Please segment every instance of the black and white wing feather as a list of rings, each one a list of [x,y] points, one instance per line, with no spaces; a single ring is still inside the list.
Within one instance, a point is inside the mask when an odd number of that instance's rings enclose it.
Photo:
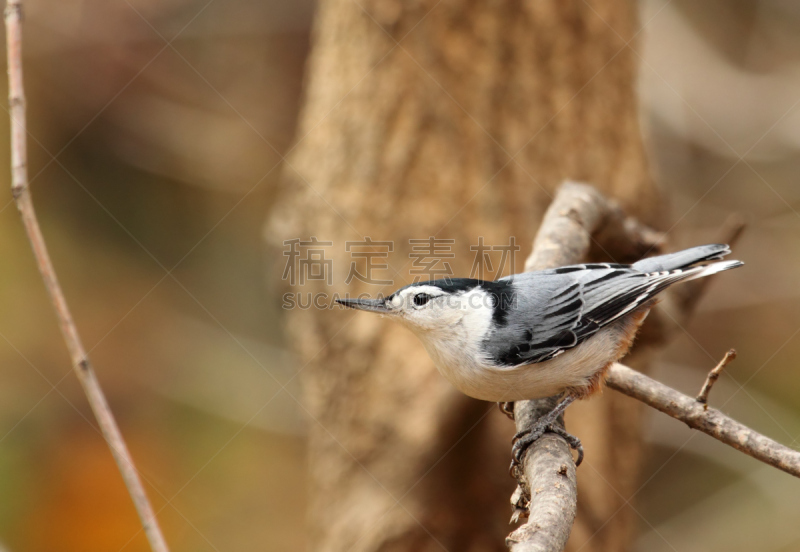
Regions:
[[[692,266],[699,262],[717,259],[729,251],[726,246],[700,246],[692,257],[685,252],[673,262],[670,256],[658,257],[641,264],[643,268],[657,267],[665,270],[646,272],[639,269],[640,265],[598,264],[575,265],[551,270],[516,275],[503,280],[513,292],[504,325],[498,327],[484,340],[484,349],[496,364],[506,366],[536,363],[551,359],[589,338],[601,329],[643,306],[665,289],[675,283],[701,277],[740,266],[740,261],[716,262],[701,266]],[[679,263],[684,266],[669,269]]]

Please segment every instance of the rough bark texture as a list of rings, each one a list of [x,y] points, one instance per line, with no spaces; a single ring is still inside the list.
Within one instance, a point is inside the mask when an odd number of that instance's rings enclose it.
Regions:
[[[663,384],[616,362],[609,371],[607,382],[608,386],[640,401],[687,424],[691,428],[701,431],[742,452],[797,477],[800,477],[800,452],[779,443],[734,420],[717,410],[698,400],[685,395]]]
[[[541,270],[586,261],[593,246],[610,258],[640,258],[649,253],[657,253],[662,236],[629,217],[613,202],[589,185],[571,182],[562,185],[548,208],[534,241],[533,249],[525,263],[525,271]],[[551,436],[547,441],[541,439],[532,445],[523,458],[519,489],[511,498],[515,513],[527,511],[530,515],[528,522],[513,532],[506,541],[513,552],[562,551],[570,533],[576,513],[577,494],[573,458],[566,442]],[[517,432],[528,431],[541,416],[552,410],[559,396],[530,401],[519,401],[513,405]],[[563,416],[557,422],[564,428]]]
[[[513,235],[525,252],[556,187],[565,179],[587,180],[651,226],[659,205],[648,174],[637,119],[634,61],[611,26],[627,40],[638,30],[633,6],[621,0],[584,1],[462,1],[320,0],[304,103],[298,134],[299,145],[286,160],[284,200],[272,217],[269,234],[279,246],[282,239],[315,237],[335,243],[326,256],[333,260],[333,288],[309,285],[307,290],[374,294],[391,290],[359,283],[343,284],[351,261],[343,242],[367,237],[395,242],[391,262],[402,277],[385,270],[379,276],[393,278],[396,288],[408,282],[408,238],[453,238],[456,257],[449,260],[456,275],[468,275],[473,260],[468,248],[482,235],[487,243],[504,244]],[[290,313],[289,339],[301,349],[308,365],[303,372],[310,423],[311,548],[321,550],[503,550],[508,510],[507,501],[515,483],[507,474],[512,424],[491,405],[460,396],[436,371],[416,337],[400,327],[368,314],[296,309]],[[570,409],[570,430],[583,438],[593,470],[583,469],[578,487],[581,498],[573,540],[584,552],[625,549],[633,524],[620,497],[632,494],[639,460],[635,404],[608,394]],[[514,272],[523,270],[523,255],[518,255]]]
[[[523,462],[523,476],[519,486],[512,497],[514,512],[528,510],[530,517],[527,522],[516,529],[505,539],[510,552],[562,552],[568,540],[577,512],[577,491],[576,468],[569,446],[564,440],[550,433],[546,433],[526,452]],[[552,397],[533,401],[523,401],[515,405],[515,420],[517,428],[530,428],[537,420],[555,407],[558,398]],[[563,427],[563,417],[559,417],[558,423]]]

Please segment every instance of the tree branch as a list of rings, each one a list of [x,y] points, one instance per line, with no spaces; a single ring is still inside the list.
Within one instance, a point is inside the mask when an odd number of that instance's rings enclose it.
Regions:
[[[652,253],[658,253],[664,241],[663,235],[644,226],[625,214],[617,205],[591,186],[569,182],[562,185],[546,213],[525,266],[526,272],[582,262],[591,254],[600,253],[619,262],[633,261]],[[558,436],[549,435],[532,445],[524,457],[519,485],[511,499],[514,510],[512,522],[529,513],[528,523],[510,534],[505,542],[513,552],[529,551],[556,552],[564,549],[576,514],[577,492],[573,458],[567,443]],[[800,454],[761,435],[701,403],[621,365],[615,365],[608,380],[609,386],[640,400],[746,453],[797,476],[797,458]],[[706,290],[707,281],[688,283],[669,295],[663,305],[664,315],[654,317],[653,330],[646,328],[640,341],[650,344],[662,344],[685,323]],[[524,431],[553,406],[555,397],[533,401],[521,401],[513,405],[517,431]],[[720,238],[721,243],[733,243],[741,234],[745,223],[733,216],[726,223]],[[563,428],[563,417],[559,421]]]
[[[511,499],[515,512],[512,522],[529,511],[529,521],[512,532],[506,539],[506,544],[513,552],[529,552],[560,551],[565,547],[577,512],[577,484],[575,466],[569,446],[563,438],[551,433],[547,433],[530,447],[523,460],[523,478]],[[534,401],[523,401],[515,404],[515,411],[517,428],[531,426],[554,407],[558,396]],[[558,424],[564,427],[563,417],[559,417]]]
[[[60,328],[70,354],[74,370],[114,457],[142,523],[146,535],[154,552],[169,551],[128,450],[112,414],[81,341],[52,264],[35,213],[28,183],[27,166],[27,134],[22,63],[22,11],[21,0],[8,0],[5,11],[9,83],[9,99],[11,126],[12,193],[20,214],[40,272],[57,316]]]
[[[698,401],[621,364],[617,363],[611,366],[606,383],[610,387],[687,424],[691,428],[696,429],[759,460],[800,478],[800,452],[780,444],[736,421],[721,412]]]
[[[658,250],[662,241],[661,234],[645,228],[622,211],[615,202],[609,200],[593,187],[568,181],[561,186],[546,213],[534,242],[533,250],[525,264],[526,272],[577,263],[585,260],[593,244],[614,244],[615,254],[636,260],[649,251]],[[526,511],[530,514],[528,522],[510,534],[505,542],[513,552],[531,551],[554,552],[563,550],[570,533],[577,509],[577,486],[574,461],[568,445],[561,437],[548,434],[530,447],[523,458],[519,489],[511,497],[516,519]],[[553,408],[555,397],[530,401],[519,401],[514,405],[517,432],[527,430],[542,415]],[[602,242],[592,236],[602,236]],[[563,427],[563,417],[557,422]]]

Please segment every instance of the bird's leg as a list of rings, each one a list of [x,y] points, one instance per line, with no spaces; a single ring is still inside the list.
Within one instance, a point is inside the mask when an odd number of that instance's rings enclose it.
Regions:
[[[559,415],[561,415],[564,411],[577,397],[570,394],[566,394],[556,405],[553,409],[543,416],[539,418],[535,424],[529,429],[518,432],[514,437],[512,443],[516,444],[519,441],[529,435],[536,435],[534,441],[540,437],[549,426],[555,422]]]
[[[579,439],[571,435],[561,428],[555,425],[556,420],[564,411],[577,397],[568,392],[552,410],[540,418],[530,429],[519,432],[515,435],[512,441],[512,459],[510,471],[513,478],[517,469],[521,462],[523,455],[529,447],[543,435],[546,431],[550,431],[563,437],[571,447],[578,451],[578,459],[576,465],[582,461],[583,457],[583,449]]]
[[[511,421],[515,421],[514,410],[514,402],[497,402],[498,406],[501,412],[505,414]]]

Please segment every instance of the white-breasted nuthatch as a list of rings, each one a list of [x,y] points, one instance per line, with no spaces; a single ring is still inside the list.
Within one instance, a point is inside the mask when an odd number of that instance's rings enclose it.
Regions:
[[[340,299],[339,303],[352,308],[383,314],[404,324],[418,336],[441,373],[459,390],[472,397],[488,401],[507,402],[541,398],[565,393],[556,408],[540,420],[531,432],[516,437],[512,468],[518,463],[525,449],[549,428],[563,435],[563,430],[551,425],[573,400],[589,396],[600,388],[608,367],[627,353],[639,328],[656,301],[655,297],[672,284],[702,277],[741,266],[741,261],[719,261],[731,251],[727,245],[713,243],[670,254],[644,259],[631,265],[604,263],[581,264],[519,274],[492,281],[461,278],[448,278],[411,284],[382,299]],[[570,443],[581,452],[579,440],[566,434]]]

